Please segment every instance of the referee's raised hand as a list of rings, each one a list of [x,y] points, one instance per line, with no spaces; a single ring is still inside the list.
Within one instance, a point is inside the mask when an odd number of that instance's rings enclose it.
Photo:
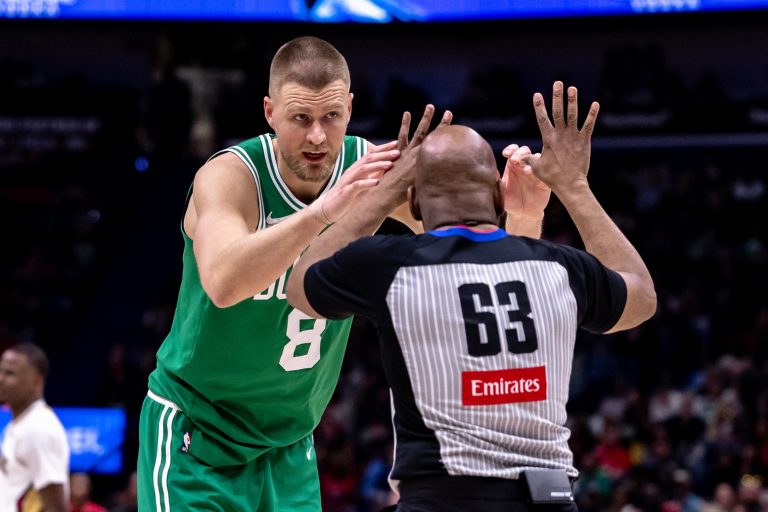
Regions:
[[[541,93],[535,93],[533,100],[534,107],[543,142],[541,158],[528,160],[534,174],[552,188],[568,212],[581,237],[587,251],[597,258],[605,266],[619,273],[625,282],[627,297],[623,312],[617,323],[608,332],[614,332],[634,327],[654,315],[657,303],[653,280],[641,256],[605,211],[592,192],[587,181],[590,159],[592,133],[599,109],[599,103],[593,102],[582,128],[578,129],[577,91],[575,87],[568,87],[567,116],[563,109],[563,82],[554,82],[552,113],[554,124],[550,121]]]
[[[550,187],[557,194],[564,192],[572,187],[576,188],[587,185],[587,174],[589,169],[591,149],[591,138],[600,106],[596,101],[592,103],[581,130],[578,126],[578,91],[574,86],[567,89],[567,114],[563,100],[564,84],[558,80],[553,85],[552,118],[551,122],[542,94],[537,92],[533,97],[533,105],[543,144],[541,158],[530,162],[535,175]]]

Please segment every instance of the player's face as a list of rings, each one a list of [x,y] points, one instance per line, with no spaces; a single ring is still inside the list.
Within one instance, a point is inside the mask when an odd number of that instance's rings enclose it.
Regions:
[[[36,391],[40,377],[25,355],[7,349],[3,354],[0,360],[0,402],[14,405],[29,399]]]
[[[264,106],[267,120],[277,136],[278,156],[278,164],[281,169],[287,168],[303,181],[314,182],[325,182],[331,174],[342,145],[351,113],[352,96],[343,82],[338,80],[317,91],[304,87],[292,82],[284,84],[275,98],[265,98]]]

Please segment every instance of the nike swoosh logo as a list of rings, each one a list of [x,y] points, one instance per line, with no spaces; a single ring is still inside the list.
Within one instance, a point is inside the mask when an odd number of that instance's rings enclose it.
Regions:
[[[312,449],[311,447],[307,449],[306,455],[308,460],[311,460],[311,453]]]
[[[266,224],[270,226],[273,225],[277,224],[282,221],[290,217],[290,215],[281,217],[274,217],[273,218],[272,213],[271,210],[266,218]]]

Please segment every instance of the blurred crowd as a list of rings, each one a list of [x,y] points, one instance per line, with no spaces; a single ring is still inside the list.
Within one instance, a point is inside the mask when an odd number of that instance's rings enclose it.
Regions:
[[[603,336],[580,333],[574,363],[568,419],[576,467],[582,472],[575,491],[582,512],[747,512],[768,510],[768,301],[764,292],[768,277],[768,213],[768,148],[725,143],[717,145],[680,145],[659,149],[596,149],[590,176],[596,195],[644,257],[656,283],[660,309],[653,320],[629,332]],[[195,100],[195,85],[181,79],[185,74],[165,65],[141,90],[101,89],[95,99],[88,84],[46,81],[34,68],[5,65],[0,83],[0,143],[0,229],[6,241],[0,255],[0,349],[19,341],[34,341],[45,348],[53,362],[54,389],[48,389],[52,404],[121,406],[129,413],[124,472],[116,476],[73,474],[73,511],[131,511],[135,504],[136,421],[156,349],[169,329],[178,281],[180,234],[171,227],[159,241],[142,239],[142,227],[131,227],[141,216],[141,199],[173,190],[167,225],[178,226],[189,179],[201,160],[192,146],[211,136],[213,146],[257,134],[226,125],[235,110],[224,98],[204,110]],[[333,512],[376,511],[394,500],[387,481],[392,454],[389,394],[381,371],[375,331],[364,320],[355,320],[340,385],[315,435],[325,511]],[[663,48],[627,46],[606,50],[600,91],[594,94],[604,106],[595,134],[653,134],[732,130],[759,133],[768,125],[768,97],[735,98],[715,75],[702,75],[690,89],[666,63]],[[472,118],[460,121],[504,142],[535,137],[533,118],[517,105],[528,93],[512,72],[500,70],[473,73],[452,106],[459,116],[471,108]],[[135,244],[171,254],[172,265],[141,269],[146,279],[161,282],[152,297],[131,292],[140,304],[132,318],[94,318],[108,300],[101,295],[104,284],[131,266],[118,258],[126,230]],[[427,89],[392,78],[380,104],[362,91],[356,99],[354,132],[378,140],[403,108],[417,109],[431,99]],[[89,94],[94,100],[77,118],[78,138],[65,139],[54,125],[25,124],[27,139],[3,127],[24,117],[74,115]],[[555,197],[546,212],[544,238],[579,246],[578,235]],[[69,388],[73,373],[84,374],[98,391]],[[53,101],[33,110],[37,97],[62,98],[73,93],[69,109]],[[168,173],[167,180],[149,181],[149,174]],[[404,228],[392,222],[382,230],[396,232]],[[706,105],[713,106],[706,116],[695,113]],[[115,113],[105,107],[123,101]],[[88,124],[88,115],[100,120],[97,126]],[[82,332],[99,331],[97,340]]]

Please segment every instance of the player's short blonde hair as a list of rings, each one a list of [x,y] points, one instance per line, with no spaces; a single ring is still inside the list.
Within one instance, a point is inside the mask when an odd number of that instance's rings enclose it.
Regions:
[[[350,74],[346,60],[334,46],[324,40],[314,37],[307,36],[294,39],[286,43],[278,50],[273,59],[270,67],[269,90],[270,97],[276,97],[284,84],[293,82],[301,86],[314,90],[319,90],[333,82],[340,80],[349,88],[350,84]]]

